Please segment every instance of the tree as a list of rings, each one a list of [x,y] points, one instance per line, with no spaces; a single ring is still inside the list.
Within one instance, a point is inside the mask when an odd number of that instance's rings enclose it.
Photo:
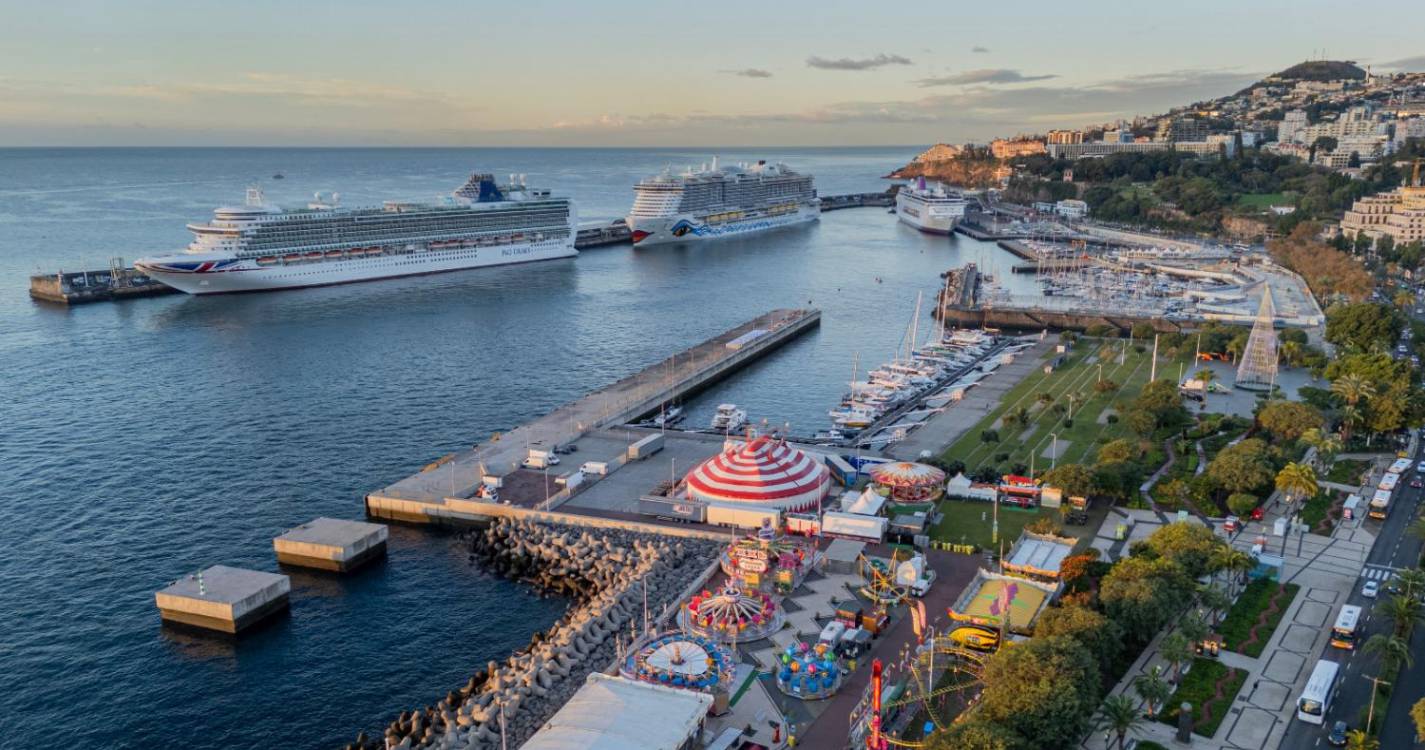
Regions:
[[[1143,719],[1135,701],[1126,695],[1114,695],[1105,699],[1100,710],[1100,719],[1096,728],[1111,731],[1116,738],[1118,750],[1124,750],[1127,735],[1141,726]]]
[[[1231,596],[1235,596],[1244,576],[1256,566],[1256,562],[1252,556],[1243,551],[1224,545],[1227,551],[1223,553],[1222,570],[1228,574],[1228,579],[1231,586],[1230,592]]]
[[[1173,686],[1163,677],[1161,667],[1154,666],[1150,671],[1137,677],[1133,683],[1135,691],[1147,703],[1149,716],[1155,718],[1173,692]]]
[[[1107,615],[1122,626],[1126,635],[1137,643],[1145,643],[1166,624],[1178,616],[1191,600],[1192,580],[1177,563],[1163,559],[1150,560],[1140,557],[1129,557],[1118,562],[1101,581],[1099,598]]]
[[[1329,465],[1342,447],[1342,440],[1333,433],[1326,432],[1322,429],[1312,428],[1303,433],[1300,440],[1316,451],[1314,462],[1318,468],[1323,469]]]
[[[1239,517],[1246,517],[1256,508],[1259,503],[1258,497],[1249,493],[1232,493],[1226,500],[1227,506],[1231,513]]]
[[[1142,467],[1135,461],[1116,461],[1107,463],[1101,462],[1094,467],[1094,485],[1096,493],[1117,500],[1124,500],[1136,493],[1143,480]]]
[[[1394,595],[1379,603],[1375,609],[1376,613],[1391,621],[1394,635],[1408,642],[1414,627],[1422,618],[1421,603],[1417,600],[1398,595]]]
[[[971,715],[968,719],[954,723],[943,731],[932,734],[926,746],[932,750],[1019,750],[1025,747],[1024,740],[1011,730],[1001,724]]]
[[[1124,416],[1125,423],[1133,433],[1143,438],[1149,438],[1158,427],[1157,419],[1152,412],[1139,408],[1130,408]]]
[[[1134,400],[1133,408],[1146,411],[1153,415],[1156,427],[1177,427],[1187,422],[1189,417],[1187,410],[1183,407],[1181,394],[1176,383],[1170,380],[1161,379],[1147,383],[1140,392],[1138,398]]]
[[[1363,652],[1377,656],[1386,672],[1393,672],[1403,665],[1407,669],[1413,666],[1413,657],[1409,643],[1397,635],[1384,633],[1378,633],[1368,638],[1363,647]]]
[[[1132,443],[1125,439],[1116,439],[1105,444],[1099,448],[1097,458],[1099,463],[1110,463],[1135,460],[1138,456],[1138,450]]]
[[[1145,543],[1158,557],[1176,562],[1192,578],[1196,579],[1212,571],[1211,565],[1217,550],[1225,545],[1211,529],[1199,523],[1183,521],[1166,524],[1147,537]]]
[[[1117,624],[1096,610],[1080,605],[1066,605],[1047,609],[1040,617],[1035,627],[1035,637],[1066,636],[1075,640],[1098,660],[1100,676],[1109,680],[1122,649],[1122,630]]]
[[[1088,497],[1093,487],[1093,473],[1089,468],[1079,464],[1070,464],[1066,463],[1057,466],[1043,473],[1042,477],[1044,484],[1061,489],[1068,497]]]
[[[1230,492],[1253,492],[1266,487],[1273,479],[1272,469],[1269,463],[1266,444],[1258,438],[1249,438],[1221,450],[1207,466],[1206,475],[1217,487]]]
[[[1346,750],[1379,750],[1380,744],[1380,740],[1359,729],[1348,731],[1347,735]]]
[[[1075,639],[1064,636],[1050,636],[1043,638],[1033,638],[1022,644],[997,652],[986,664],[983,677],[984,687],[978,712],[985,720],[1001,724],[1023,738],[1025,746],[1050,750],[1066,750],[1077,745],[1079,739],[1088,729],[1100,686],[1097,662]]]
[[[1172,674],[1172,679],[1175,683],[1180,677],[1182,665],[1191,660],[1193,653],[1191,645],[1181,633],[1175,632],[1164,637],[1159,643],[1159,655],[1170,667]]]
[[[1400,571],[1395,574],[1393,584],[1399,588],[1401,596],[1418,600],[1425,597],[1425,572],[1417,568]]]
[[[1274,400],[1269,402],[1258,411],[1257,420],[1266,430],[1279,439],[1287,441],[1296,440],[1309,430],[1319,430],[1324,424],[1324,419],[1321,414],[1309,405],[1292,401]]]
[[[1290,461],[1276,476],[1275,487],[1290,499],[1303,499],[1314,497],[1320,489],[1314,469],[1309,465]]]
[[[1202,368],[1193,375],[1193,379],[1201,383],[1204,389],[1215,379],[1216,375],[1210,368]]]
[[[1413,704],[1410,711],[1411,717],[1415,725],[1417,736],[1425,736],[1425,698],[1422,698]]]
[[[1399,339],[1404,323],[1399,312],[1387,303],[1358,303],[1332,306],[1327,313],[1326,340],[1341,347],[1365,352],[1390,347]]]
[[[1216,623],[1218,612],[1225,612],[1232,606],[1232,599],[1215,585],[1209,585],[1199,591],[1199,604],[1206,609]]]
[[[1060,566],[1060,577],[1066,585],[1072,585],[1089,575],[1093,565],[1097,562],[1097,554],[1087,554],[1072,555],[1065,557]],[[1094,553],[1099,551],[1094,548],[1089,548],[1089,552]],[[1042,617],[1039,625],[1042,629]],[[1045,617],[1050,614],[1046,612]]]

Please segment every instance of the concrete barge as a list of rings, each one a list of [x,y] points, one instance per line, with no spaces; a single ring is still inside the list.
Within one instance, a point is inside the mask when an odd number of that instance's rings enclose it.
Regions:
[[[383,556],[386,550],[388,530],[384,525],[320,517],[286,532],[272,540],[278,563],[343,573],[349,572]]]
[[[484,444],[439,459],[413,475],[367,495],[366,508],[369,516],[419,523],[459,523],[461,501],[472,497],[487,477],[497,483],[519,471],[533,446],[551,451],[609,427],[622,425],[657,411],[665,402],[683,399],[701,391],[818,326],[822,315],[817,309],[785,309],[769,312],[561,407]]]
[[[214,565],[196,574],[189,575],[156,593],[155,598],[162,621],[234,635],[253,626],[270,615],[288,608],[291,581],[288,576],[220,565]]]

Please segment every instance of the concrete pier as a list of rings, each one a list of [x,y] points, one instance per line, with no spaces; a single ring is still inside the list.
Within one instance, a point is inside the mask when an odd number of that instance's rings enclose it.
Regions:
[[[166,621],[236,635],[272,614],[287,608],[290,590],[289,576],[216,565],[187,576],[155,594],[156,602],[162,619]]]
[[[424,523],[447,521],[452,513],[445,500],[471,497],[485,476],[503,477],[517,471],[532,445],[552,449],[609,426],[621,425],[658,410],[660,405],[700,391],[819,325],[821,314],[817,309],[782,309],[764,314],[506,433],[497,440],[440,459],[411,476],[366,496],[367,513],[374,517]]]
[[[385,554],[388,535],[385,525],[320,517],[294,528],[275,538],[273,544],[279,563],[338,572],[349,572]]]
[[[118,260],[108,269],[74,272],[62,272],[32,275],[30,279],[30,297],[40,301],[68,305],[170,294],[178,291],[128,267],[124,266]]]

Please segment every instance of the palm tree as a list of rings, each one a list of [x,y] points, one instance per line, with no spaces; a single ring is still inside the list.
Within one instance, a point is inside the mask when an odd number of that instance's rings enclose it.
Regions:
[[[1378,750],[1380,746],[1380,741],[1362,730],[1356,729],[1347,733],[1346,750]]]
[[[1206,608],[1214,622],[1217,618],[1217,614],[1230,608],[1232,601],[1221,589],[1214,585],[1210,585],[1203,589],[1199,596],[1202,606]]]
[[[1343,441],[1349,442],[1354,428],[1360,425],[1363,420],[1363,415],[1360,408],[1353,404],[1348,404],[1340,410],[1342,429]]]
[[[1421,540],[1425,540],[1425,517],[1415,520],[1407,529],[1407,533]]]
[[[1215,379],[1216,375],[1210,368],[1202,368],[1193,375],[1193,379],[1200,382],[1204,391],[1206,390],[1210,382]]]
[[[1399,595],[1394,595],[1376,605],[1376,612],[1392,622],[1394,635],[1408,642],[1415,625],[1425,617],[1419,601]]]
[[[1361,401],[1371,399],[1375,394],[1375,390],[1370,381],[1361,376],[1353,374],[1345,374],[1331,383],[1331,391],[1347,403],[1347,408],[1342,410],[1342,419],[1348,428],[1353,426],[1359,422],[1360,416],[1359,406]],[[1345,439],[1349,440],[1350,433],[1348,429],[1345,433]],[[1348,418],[1348,414],[1354,415],[1354,419]]]
[[[1294,512],[1293,505],[1294,500],[1303,500],[1315,496],[1319,489],[1314,469],[1308,465],[1295,462],[1290,462],[1277,474],[1275,486],[1285,497],[1287,507],[1291,509],[1288,514]],[[1287,539],[1283,537],[1283,547]]]
[[[1148,672],[1137,677],[1133,683],[1135,691],[1146,703],[1149,717],[1156,717],[1159,710],[1171,696],[1174,687],[1163,678],[1161,667],[1155,666]]]
[[[1304,349],[1301,343],[1296,341],[1288,341],[1281,344],[1279,352],[1281,361],[1290,366],[1294,366],[1300,359],[1304,352]]]
[[[1179,622],[1178,630],[1193,649],[1210,634],[1210,629],[1202,617],[1195,613],[1189,613]],[[1206,592],[1212,589],[1210,585],[1200,588],[1199,595],[1199,603],[1206,606],[1202,598],[1210,595]]]
[[[1133,699],[1125,695],[1114,695],[1105,699],[1101,709],[1101,717],[1097,728],[1110,731],[1116,736],[1118,749],[1123,750],[1127,735],[1131,732],[1137,730],[1143,723],[1142,715]]]
[[[1425,572],[1417,568],[1400,571],[1394,576],[1395,584],[1401,589],[1400,594],[1408,598],[1418,600],[1425,596]]]
[[[1413,656],[1408,642],[1392,634],[1379,633],[1371,636],[1365,643],[1363,647],[1364,653],[1377,655],[1386,671],[1393,671],[1402,665],[1409,670],[1413,665]]]
[[[1189,661],[1193,655],[1190,645],[1186,637],[1179,633],[1175,632],[1162,639],[1159,646],[1159,654],[1172,669],[1172,679],[1175,683],[1180,677],[1182,665]]]
[[[1310,428],[1303,433],[1300,439],[1303,443],[1316,450],[1314,461],[1315,466],[1319,469],[1324,469],[1329,466],[1336,452],[1340,451],[1341,445],[1340,439],[1334,434],[1327,432],[1319,428]]]
[[[1250,554],[1241,550],[1233,549],[1234,553],[1228,563],[1228,569],[1233,572],[1231,595],[1235,599],[1244,576],[1256,567],[1256,562]]]

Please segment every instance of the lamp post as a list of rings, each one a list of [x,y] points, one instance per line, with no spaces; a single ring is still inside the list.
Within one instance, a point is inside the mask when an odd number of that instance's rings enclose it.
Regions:
[[[1050,435],[1052,440],[1051,447],[1051,469],[1056,468],[1057,458],[1057,433],[1051,433]]]
[[[1098,369],[1098,382],[1102,382],[1103,367],[1103,363],[1099,362],[1097,365]]]

